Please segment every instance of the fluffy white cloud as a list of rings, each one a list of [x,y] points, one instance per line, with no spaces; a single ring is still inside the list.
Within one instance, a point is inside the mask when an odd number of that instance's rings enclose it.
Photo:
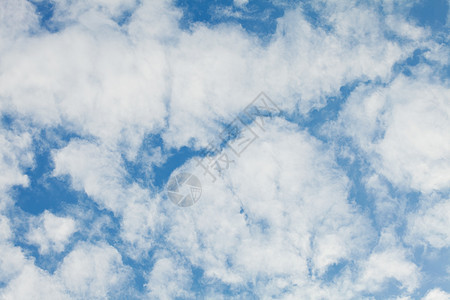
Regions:
[[[33,244],[38,245],[40,253],[47,254],[51,251],[61,252],[64,251],[65,245],[68,243],[71,236],[76,230],[76,222],[71,218],[58,217],[47,211],[45,211],[39,218],[37,224],[33,224],[32,227],[26,236],[28,241]]]
[[[95,144],[82,141],[73,141],[66,147],[59,151],[53,153],[55,167],[53,173],[54,176],[61,176],[70,175],[73,187],[79,191],[83,191],[104,207],[116,213],[122,211],[126,204],[126,198],[123,183],[123,179],[125,175],[121,165],[121,158],[119,153],[111,151],[104,147],[99,147]]]
[[[413,49],[385,39],[383,33],[385,24],[373,10],[363,6],[337,7],[338,12],[323,17],[337,30],[331,32],[313,26],[306,21],[301,9],[290,9],[280,21],[270,45],[264,46],[237,26],[222,25],[211,28],[195,24],[191,33],[180,30],[177,24],[181,13],[167,1],[144,2],[137,7],[135,1],[82,1],[76,2],[56,1],[54,20],[62,28],[58,34],[41,33],[12,43],[2,54],[0,94],[6,101],[5,109],[29,116],[36,122],[50,126],[64,124],[83,134],[99,137],[104,142],[121,145],[131,158],[145,134],[163,126],[167,107],[170,111],[166,138],[168,145],[183,146],[193,137],[204,143],[217,128],[216,119],[228,118],[242,108],[242,101],[248,101],[261,90],[269,90],[278,99],[285,99],[282,104],[291,110],[298,104],[303,113],[312,107],[323,106],[326,96],[338,94],[341,86],[358,79],[389,78],[393,63],[410,53]],[[111,19],[127,11],[134,11],[128,24],[121,28]]]
[[[120,254],[116,249],[109,245],[104,243],[93,245],[94,244],[81,243],[70,253],[65,258],[56,273],[63,283],[68,294],[79,298],[102,299],[109,297],[119,297],[129,294],[129,283],[132,278],[130,267],[124,265]]]
[[[364,153],[374,173],[366,179],[366,187],[374,196],[376,212],[382,225],[394,221],[398,224],[407,223],[407,234],[404,239],[411,245],[426,244],[436,248],[449,247],[448,217],[450,210],[446,194],[450,186],[450,136],[448,132],[450,125],[450,105],[448,98],[449,88],[441,84],[429,67],[419,65],[413,70],[418,74],[410,78],[400,75],[388,85],[381,89],[363,86],[353,92],[340,115],[338,121],[327,128],[328,132],[339,134],[343,132],[352,138],[355,143]],[[405,207],[412,204],[411,200],[392,197],[387,187],[383,182],[387,182],[403,192],[416,191],[422,193],[416,210],[405,216]],[[435,54],[446,50],[437,48],[429,51],[428,58],[432,60]]]
[[[376,218],[378,224],[383,227],[395,224],[400,225],[404,220],[404,214],[407,200],[402,197],[395,197],[391,195],[387,183],[382,178],[379,174],[372,174],[365,178],[365,187],[368,192],[373,196],[374,208],[373,213]]]
[[[349,186],[347,178],[337,169],[332,156],[320,142],[285,121],[276,119],[266,125],[264,134],[252,144],[245,151],[215,183],[209,183],[210,177],[201,175],[202,169],[197,170],[203,186],[202,197],[193,209],[182,210],[168,206],[168,213],[173,215],[170,221],[168,240],[196,266],[202,267],[207,278],[219,280],[237,287],[248,284],[251,278],[260,278],[254,291],[260,295],[279,295],[289,286],[307,287],[315,277],[320,278],[331,265],[365,256],[367,242],[371,239],[372,228],[364,216],[347,199]]]
[[[62,149],[53,153],[55,168],[53,172],[53,176],[70,176],[73,188],[84,192],[102,207],[112,211],[121,221],[121,228],[120,235],[129,245],[129,255],[136,257],[152,247],[152,233],[160,219],[165,219],[157,209],[159,197],[150,197],[150,191],[144,189],[137,184],[127,182],[121,154],[105,147],[100,147],[96,144],[79,141],[74,141]],[[159,158],[155,157],[158,163]]]
[[[46,272],[28,263],[23,269],[18,277],[14,278],[4,290],[0,292],[1,297],[5,299],[71,299],[66,293],[62,285],[50,275]]]
[[[19,248],[8,245],[0,245],[3,254],[0,260],[0,281],[9,284],[0,291],[0,298],[5,299],[79,299],[83,298],[96,299],[103,299],[107,297],[125,297],[133,295],[129,288],[129,283],[132,279],[129,267],[124,266],[120,255],[116,249],[104,243],[94,244],[79,243],[72,252],[68,254],[55,272],[51,274],[35,266],[32,261],[26,258]]]
[[[442,201],[438,201],[430,199],[425,199],[423,206],[419,211],[409,216],[408,223],[408,227],[409,233],[407,237],[408,241],[413,244],[417,244],[424,243],[437,248],[450,247],[450,200]]]
[[[35,13],[34,7],[29,1],[23,0],[5,0],[0,3],[0,37],[5,43],[0,43],[0,49],[4,49],[8,47],[8,43],[10,39],[13,39],[27,34],[29,30],[34,29],[38,27],[38,17]]]
[[[7,283],[14,278],[19,275],[21,271],[24,267],[26,263],[24,255],[19,247],[14,247],[4,241],[0,245],[2,255],[0,258],[0,282]]]
[[[414,263],[409,260],[407,250],[400,246],[399,246],[395,236],[389,229],[382,232],[379,243],[366,262],[362,264],[362,270],[359,279],[358,289],[361,288],[369,292],[382,291],[383,285],[387,283],[389,279],[394,279],[400,282],[402,288],[406,289],[409,292],[414,291],[419,285],[420,276],[419,269]]]
[[[0,215],[0,241],[5,241],[9,240],[12,236],[11,228],[10,227],[9,220],[6,216]]]
[[[433,82],[425,68],[424,74],[412,79],[401,76],[397,77],[390,85],[383,89],[359,88],[353,93],[340,116],[340,123],[345,133],[352,137],[357,144],[368,154],[375,170],[392,182],[402,188],[411,188],[427,193],[437,190],[443,190],[450,187],[450,136],[448,132],[450,125],[450,104],[447,100],[449,89]]]
[[[29,182],[28,177],[23,172],[23,167],[31,167],[33,163],[33,154],[30,148],[32,140],[32,136],[28,132],[23,133],[8,131],[0,128],[0,170],[1,168],[0,177],[0,193],[5,192],[13,185],[18,185],[27,186]],[[0,203],[0,211],[3,205],[3,200]]]
[[[149,277],[146,287],[150,298],[155,299],[193,298],[193,295],[190,291],[189,293],[192,275],[190,271],[183,266],[183,262],[179,260],[175,260],[171,255],[166,255],[160,254],[155,256],[156,260]]]
[[[56,34],[43,33],[11,42],[9,48],[2,51],[3,62],[1,66],[0,95],[2,99],[1,110],[26,116],[37,124],[47,126],[57,126],[62,124],[83,135],[91,135],[100,138],[104,143],[121,144],[131,157],[141,142],[143,134],[152,130],[157,126],[161,127],[165,116],[165,96],[167,85],[167,67],[163,44],[154,41],[137,45],[130,41],[130,36],[124,35],[116,24],[109,22],[99,27],[74,23]],[[98,20],[95,15],[92,20]]]
[[[423,299],[424,300],[449,300],[450,298],[450,294],[445,292],[438,288],[436,288],[431,290],[430,290]]]
[[[300,8],[288,10],[283,18],[278,19],[277,30],[268,46],[262,46],[259,41],[249,37],[240,27],[228,25],[222,25],[210,28],[201,25],[193,26],[193,33],[181,33],[177,47],[169,58],[173,62],[169,128],[164,137],[170,145],[183,146],[194,136],[202,144],[211,139],[211,133],[218,130],[217,120],[233,116],[249,101],[261,90],[268,91],[282,108],[289,110],[300,109],[303,114],[315,107],[322,107],[326,101],[325,97],[339,94],[339,87],[358,79],[368,80],[373,79],[388,80],[391,75],[391,69],[395,62],[408,56],[414,49],[411,45],[401,45],[385,38],[383,34],[386,25],[372,9],[362,6],[352,6],[351,9],[339,8],[338,12],[323,17],[335,30],[330,31],[314,26],[307,22]]]
[[[0,242],[0,272],[0,284],[2,284],[2,288],[0,288],[0,298],[5,299],[69,299],[59,279],[34,265],[33,260],[28,258],[26,254],[20,247],[13,246],[10,240],[2,240]]]

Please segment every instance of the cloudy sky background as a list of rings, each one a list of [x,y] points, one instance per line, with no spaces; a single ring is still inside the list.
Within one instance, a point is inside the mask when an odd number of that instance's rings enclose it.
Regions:
[[[193,298],[370,299],[450,299],[450,13],[448,0],[385,1],[248,1],[40,0],[0,0],[0,297],[7,299],[189,299]],[[217,144],[216,159],[230,149],[220,141],[220,134],[261,91],[267,94],[281,111],[263,118],[264,128],[255,121],[247,124],[259,137],[213,182],[195,167],[195,158],[202,158],[209,143]],[[164,188],[171,175],[182,170],[197,174],[202,183],[202,198],[192,207],[180,208],[168,199]]]

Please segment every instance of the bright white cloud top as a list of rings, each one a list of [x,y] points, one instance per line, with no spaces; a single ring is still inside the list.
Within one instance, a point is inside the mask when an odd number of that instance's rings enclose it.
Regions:
[[[5,299],[373,299],[450,299],[450,88],[449,3],[445,0],[395,1],[226,1],[214,2],[117,0],[113,1],[2,0],[0,8],[0,298]],[[181,172],[193,174],[201,181],[201,199],[189,207],[175,206],[166,194],[166,182]],[[240,135],[221,140],[228,124],[233,124],[261,91],[271,99],[272,113],[260,112],[257,119],[245,119]],[[215,181],[197,163],[198,159],[220,161],[228,166],[215,173]],[[244,129],[255,137],[241,153],[232,152],[244,142]],[[218,149],[207,152],[211,142]],[[197,187],[188,185],[187,194]]]

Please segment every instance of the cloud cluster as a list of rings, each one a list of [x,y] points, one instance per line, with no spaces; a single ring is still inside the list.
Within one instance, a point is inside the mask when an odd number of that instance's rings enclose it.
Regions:
[[[8,283],[6,287],[2,289],[2,299],[63,299],[80,298],[101,299],[115,297],[124,297],[132,295],[127,291],[131,276],[130,267],[124,265],[118,251],[111,246],[103,243],[95,245],[81,243],[68,255],[64,259],[58,269],[52,274],[37,267],[18,249],[11,247],[3,248],[2,252],[14,261],[2,262],[1,266],[5,271],[12,266],[6,274],[8,278],[2,280]]]
[[[439,83],[430,71],[425,69],[416,78],[398,77],[385,88],[361,87],[352,94],[340,116],[339,120],[345,133],[353,138],[358,145],[367,153],[375,169],[394,184],[407,189],[413,189],[428,193],[449,188],[450,177],[450,140],[448,136],[450,105],[448,101],[449,88]]]
[[[65,218],[56,216],[47,211],[42,214],[37,223],[33,225],[27,235],[27,239],[30,244],[38,245],[40,253],[45,254],[51,251],[62,252],[70,237],[76,230],[75,221],[71,218]]]

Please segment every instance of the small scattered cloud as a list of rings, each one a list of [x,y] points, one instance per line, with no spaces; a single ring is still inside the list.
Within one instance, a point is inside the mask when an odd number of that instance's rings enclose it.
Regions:
[[[71,236],[77,230],[76,223],[72,218],[58,217],[47,211],[45,211],[38,219],[27,234],[26,237],[29,243],[37,245],[41,254],[48,254],[53,251],[58,252],[64,251],[65,246],[69,241]]]

